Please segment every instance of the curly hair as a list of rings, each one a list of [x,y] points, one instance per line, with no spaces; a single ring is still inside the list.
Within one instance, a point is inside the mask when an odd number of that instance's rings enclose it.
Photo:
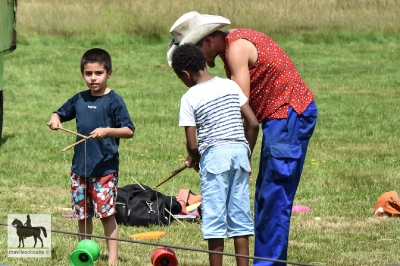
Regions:
[[[182,75],[182,71],[187,71],[198,72],[206,68],[206,60],[205,56],[201,50],[194,44],[184,44],[177,47],[173,53],[172,58],[172,67],[177,75],[180,76]]]
[[[112,69],[112,65],[111,58],[107,51],[104,50],[100,48],[94,48],[85,52],[81,59],[81,65],[80,63],[81,72],[82,74],[84,70],[84,66],[88,63],[99,63],[99,64],[104,66],[104,67],[108,74]]]

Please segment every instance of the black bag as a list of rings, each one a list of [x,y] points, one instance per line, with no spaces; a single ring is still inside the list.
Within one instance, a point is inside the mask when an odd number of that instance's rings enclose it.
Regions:
[[[178,214],[182,211],[182,207],[175,197],[171,196],[166,196],[160,192],[156,191],[145,185],[140,185],[146,190],[144,190],[137,184],[132,184],[119,188],[117,192],[116,207],[117,212],[115,216],[117,224],[120,224],[128,226],[149,226],[150,224],[161,225],[169,225],[173,219],[165,209],[169,211],[173,214]]]

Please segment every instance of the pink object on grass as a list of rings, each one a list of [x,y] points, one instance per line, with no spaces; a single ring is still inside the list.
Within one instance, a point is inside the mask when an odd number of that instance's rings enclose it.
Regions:
[[[310,207],[306,206],[293,206],[292,208],[292,212],[305,212],[310,211]]]
[[[68,218],[73,218],[73,214],[66,214],[62,215],[63,217]]]

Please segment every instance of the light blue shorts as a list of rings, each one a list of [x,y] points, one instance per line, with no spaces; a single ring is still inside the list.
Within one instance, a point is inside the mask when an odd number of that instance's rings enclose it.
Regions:
[[[202,200],[201,208],[202,212],[202,233],[204,239],[223,238],[229,237],[254,235],[254,227],[251,215],[250,207],[249,186],[249,177],[250,167],[248,159],[248,152],[247,148],[244,144],[236,143],[230,143],[210,147],[206,150],[201,157],[200,166],[200,181]]]

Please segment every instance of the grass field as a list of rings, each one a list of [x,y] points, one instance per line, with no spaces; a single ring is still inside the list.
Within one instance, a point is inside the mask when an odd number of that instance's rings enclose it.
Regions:
[[[55,5],[53,0],[19,0],[20,5],[18,19],[20,28],[24,33],[53,34],[64,36],[70,36],[78,33],[103,35],[104,31],[109,32],[120,31],[153,37],[162,36],[168,31],[173,23],[180,15],[193,10],[203,13],[221,15],[230,19],[233,27],[249,27],[270,33],[294,33],[298,34],[305,31],[346,29],[354,31],[375,31],[398,32],[400,25],[400,6],[396,0],[262,0],[237,0],[223,1],[205,0],[201,1],[185,0],[166,1],[161,0],[135,1],[124,0],[116,2],[111,2],[106,0],[90,1],[77,1],[59,0]]]
[[[319,109],[317,128],[311,141],[295,204],[311,206],[311,211],[306,213],[294,213],[292,217],[289,250],[289,261],[323,265],[384,265],[400,263],[398,256],[398,219],[377,219],[373,214],[376,198],[386,191],[398,189],[400,178],[400,142],[398,138],[400,87],[398,64],[400,57],[400,42],[396,1],[265,1],[265,7],[275,4],[279,12],[265,11],[272,16],[256,26],[244,18],[245,11],[237,11],[232,6],[223,11],[221,3],[203,1],[202,12],[209,10],[244,21],[246,26],[265,29],[286,51],[313,92]],[[105,0],[86,4],[100,18],[92,23],[79,4],[59,0],[57,7],[48,0],[32,1],[19,1],[18,26],[20,32],[17,50],[6,57],[4,79],[5,102],[3,135],[0,144],[0,200],[3,204],[0,221],[5,222],[8,214],[38,213],[51,214],[53,229],[77,232],[75,220],[63,218],[62,214],[70,213],[68,173],[73,150],[62,153],[62,149],[74,142],[75,137],[65,132],[52,132],[45,124],[53,111],[75,93],[85,89],[79,70],[79,60],[84,51],[92,47],[101,47],[109,51],[113,59],[114,73],[108,84],[124,98],[137,130],[133,139],[120,141],[120,186],[132,183],[131,176],[150,187],[168,176],[173,170],[181,166],[186,155],[184,133],[177,125],[180,97],[187,90],[168,66],[166,60],[166,52],[169,36],[165,32],[178,16],[196,6],[191,2],[173,16],[171,12],[181,1],[167,6],[164,2],[148,1],[134,5],[129,1],[121,1],[121,6],[108,5]],[[69,254],[75,249],[78,240],[73,236],[52,233],[52,259],[13,259],[7,257],[7,228],[0,228],[0,262],[9,265],[68,265]],[[155,230],[167,231],[166,237],[160,239],[159,243],[202,249],[208,247],[201,237],[200,223],[184,221],[185,227],[175,222],[169,227],[120,227],[120,237],[126,239],[133,233]],[[151,265],[150,256],[155,247],[140,244],[120,243],[120,265]],[[194,171],[186,170],[159,188],[163,194],[176,195],[180,188],[189,188],[199,193],[199,179]],[[208,265],[207,254],[174,249],[181,265]],[[102,254],[96,265],[107,265],[105,241],[98,239]],[[213,74],[224,76],[221,62],[217,61]],[[257,174],[259,151],[253,155],[253,171]],[[101,224],[96,220],[94,234],[102,236]],[[139,32],[127,30],[129,22],[144,30]],[[113,15],[115,10],[121,11],[118,17],[123,25],[117,29],[118,22]],[[288,16],[296,14],[297,22],[285,20],[284,10]],[[226,252],[233,252],[233,241],[227,241]],[[75,122],[67,122],[63,126],[75,131]],[[234,265],[234,258],[225,257],[226,265]],[[116,23],[106,24],[104,30],[96,23],[112,21]],[[239,2],[252,8],[256,1]],[[309,9],[302,15],[298,13],[305,4]],[[257,12],[253,23],[262,18]],[[319,12],[320,18],[308,16]],[[250,193],[254,196],[254,182]],[[80,14],[75,20],[71,14]],[[330,7],[330,13],[322,7]],[[146,16],[152,9],[154,14]]]

